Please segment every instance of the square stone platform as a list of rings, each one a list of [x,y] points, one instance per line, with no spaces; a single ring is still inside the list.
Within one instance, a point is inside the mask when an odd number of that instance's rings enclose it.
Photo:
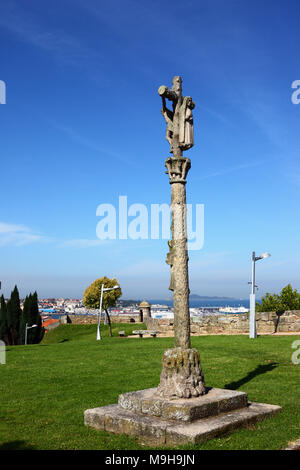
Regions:
[[[126,393],[119,396],[118,404],[86,410],[84,414],[84,424],[97,429],[118,434],[122,433],[137,437],[140,442],[155,446],[166,445],[181,445],[189,443],[196,444],[225,433],[231,432],[241,427],[246,427],[281,411],[280,406],[257,403],[249,403],[246,393],[242,392],[215,388],[208,389],[207,394],[196,398],[167,400],[160,397],[156,394],[158,388],[153,388],[134,392]]]

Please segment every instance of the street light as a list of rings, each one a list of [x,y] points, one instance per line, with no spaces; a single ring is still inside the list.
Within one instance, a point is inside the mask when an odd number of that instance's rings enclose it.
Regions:
[[[259,256],[257,257],[255,256],[255,252],[252,252],[252,281],[248,283],[251,284],[250,305],[249,326],[249,337],[253,339],[257,337],[256,327],[255,312],[255,287],[257,287],[255,284],[255,262],[269,257],[272,256],[268,253],[263,253]]]
[[[103,292],[105,291],[109,291],[114,290],[120,288],[117,284],[116,286],[109,288],[104,288],[104,284],[102,284],[101,287],[100,303],[98,317],[97,337],[97,340],[101,340],[100,324],[101,320],[102,310]]]
[[[35,324],[31,326],[27,326],[29,325],[26,323],[25,328],[25,345],[27,345],[27,331],[32,328],[37,327],[39,326]]]

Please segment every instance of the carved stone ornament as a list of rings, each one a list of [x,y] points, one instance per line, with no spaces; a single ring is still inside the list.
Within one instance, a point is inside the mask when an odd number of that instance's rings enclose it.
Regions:
[[[169,157],[165,162],[165,165],[167,169],[167,172],[166,172],[169,176],[170,184],[178,182],[179,183],[186,183],[186,177],[190,168],[191,168],[191,163],[190,159],[184,157],[180,158]]]

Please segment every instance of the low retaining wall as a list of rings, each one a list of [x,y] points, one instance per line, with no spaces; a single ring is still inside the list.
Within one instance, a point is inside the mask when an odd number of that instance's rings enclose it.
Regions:
[[[190,323],[191,333],[196,334],[240,334],[249,332],[249,313],[245,314],[233,314],[213,315],[201,317],[192,317]],[[281,332],[300,332],[300,309],[293,311],[287,311],[283,314],[279,316],[274,312],[256,312],[256,326],[258,334]],[[149,330],[155,329],[163,332],[173,332],[173,327],[174,321],[169,319],[144,318],[144,322]],[[75,324],[96,324],[98,320],[97,316],[85,316],[68,314],[68,322]],[[139,323],[139,314],[133,314],[131,315],[110,316],[112,323]],[[102,323],[105,322],[102,315]]]
[[[70,319],[70,323],[75,324],[97,324],[98,322],[98,317],[95,315],[90,316],[88,315],[78,315],[68,314],[68,318]],[[131,315],[126,315],[110,316],[111,322],[112,323],[138,323],[139,319],[139,315],[137,314],[133,314]],[[104,322],[104,315],[102,314],[101,324],[102,323]]]
[[[191,333],[196,334],[214,334],[218,333],[229,334],[240,334],[249,332],[249,313],[245,314],[237,314],[215,315],[200,317],[192,317],[190,323]],[[256,326],[258,334],[281,332],[300,332],[300,310],[295,311],[287,311],[283,314],[279,316],[274,312],[256,312]],[[144,320],[148,329],[157,329],[162,332],[172,332],[174,321],[167,319],[161,319],[149,318]]]

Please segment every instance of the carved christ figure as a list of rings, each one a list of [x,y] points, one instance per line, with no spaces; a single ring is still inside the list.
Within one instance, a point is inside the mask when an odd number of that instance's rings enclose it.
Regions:
[[[170,152],[175,156],[182,156],[182,151],[187,150],[192,147],[194,143],[193,132],[193,117],[192,110],[194,109],[195,105],[191,97],[182,97],[182,80],[180,76],[175,76],[173,79],[173,85],[171,91],[165,86],[161,86],[159,89],[159,93],[162,98],[162,104],[163,106],[161,111],[167,124],[166,138],[170,145]],[[168,109],[166,105],[166,98],[172,101],[173,110]]]
[[[173,153],[172,143],[173,139],[173,121],[174,113],[167,108],[166,105],[166,101],[165,97],[162,97],[162,99],[163,107],[161,111],[166,122],[167,126],[166,134],[166,138],[170,145],[170,152]]]

